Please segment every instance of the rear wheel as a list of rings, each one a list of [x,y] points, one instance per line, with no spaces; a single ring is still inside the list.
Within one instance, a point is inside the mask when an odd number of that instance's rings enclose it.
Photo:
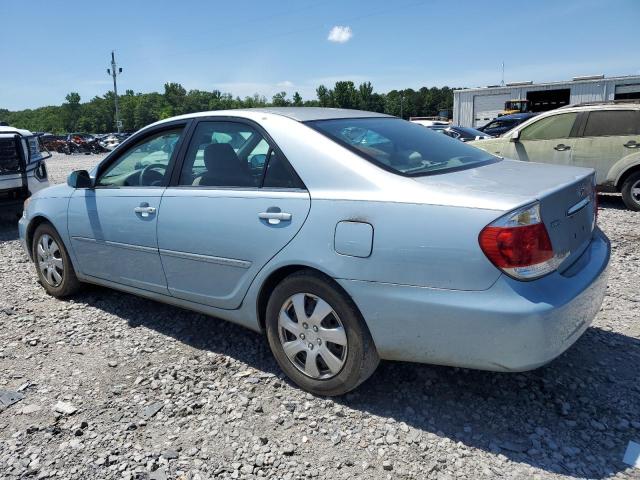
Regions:
[[[621,191],[623,200],[629,210],[640,211],[640,171],[632,174],[627,178],[623,184]]]
[[[79,291],[80,283],[76,276],[75,272],[67,251],[62,241],[53,226],[45,222],[37,227],[33,237],[32,254],[40,282],[48,293],[55,297],[64,297],[69,296]]]
[[[314,394],[331,396],[343,394],[355,388],[373,373],[379,361],[372,338],[353,301],[336,285],[329,279],[313,271],[304,271],[289,276],[275,288],[268,302],[266,324],[268,340],[272,351],[281,368],[300,387]]]

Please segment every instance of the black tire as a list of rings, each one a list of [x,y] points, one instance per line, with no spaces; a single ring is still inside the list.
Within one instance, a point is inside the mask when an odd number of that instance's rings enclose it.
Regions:
[[[34,233],[31,249],[32,249],[32,255],[40,282],[48,294],[58,298],[61,298],[73,295],[80,289],[81,285],[78,279],[65,246],[54,227],[48,223],[43,223],[37,227]],[[47,276],[44,272],[39,261],[38,246],[45,235],[54,240],[58,247],[59,254],[54,257],[62,261],[63,269],[58,275],[63,279],[57,284],[52,284],[47,278]]]
[[[632,173],[624,182],[621,190],[623,201],[628,209],[635,211],[640,211],[640,196],[634,196],[632,193],[632,188],[640,188],[640,171]]]
[[[266,328],[269,344],[278,364],[290,379],[304,390],[317,395],[330,396],[342,395],[355,388],[371,376],[379,363],[379,358],[371,335],[358,309],[350,297],[344,293],[338,285],[326,276],[311,270],[304,270],[291,275],[283,280],[273,291],[268,302],[266,314]],[[338,317],[346,334],[347,344],[346,357],[339,373],[327,379],[312,378],[300,371],[287,356],[281,343],[278,322],[281,309],[292,295],[304,293],[316,296],[328,303]]]

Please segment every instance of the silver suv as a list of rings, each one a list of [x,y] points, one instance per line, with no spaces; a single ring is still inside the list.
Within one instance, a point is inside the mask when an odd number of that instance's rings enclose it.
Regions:
[[[596,103],[565,107],[547,112],[533,118],[495,139],[474,141],[469,143],[496,155],[526,161],[572,165],[595,168],[597,176],[597,183],[600,191],[609,192],[621,192],[625,204],[629,209],[640,211],[640,103]]]

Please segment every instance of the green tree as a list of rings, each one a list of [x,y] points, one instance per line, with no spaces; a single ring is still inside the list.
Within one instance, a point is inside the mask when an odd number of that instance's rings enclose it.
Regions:
[[[288,106],[290,105],[290,101],[286,98],[287,93],[283,91],[275,94],[272,98],[272,102],[273,106]]]
[[[168,108],[163,109],[163,112],[168,113],[168,116],[178,115],[186,113],[186,91],[180,83],[165,83],[164,88],[165,90],[164,95]]]
[[[63,112],[64,118],[63,122],[65,127],[67,131],[72,132],[76,130],[81,111],[80,103],[81,99],[80,95],[76,92],[71,92],[65,96],[66,103],[63,104]]]
[[[403,116],[436,116],[443,110],[452,110],[454,90],[448,87],[393,90],[387,93],[376,93],[370,82],[363,82],[356,89],[352,81],[336,82],[333,91],[322,84],[316,89],[317,99],[304,101],[297,91],[290,100],[283,91],[275,94],[270,102],[263,96],[256,94],[243,99],[220,91],[186,90],[178,83],[165,83],[164,92],[138,93],[128,90],[120,97],[120,111],[125,130],[137,130],[160,119],[183,113],[211,110],[261,107],[269,105],[285,106],[289,105],[355,108],[386,113],[399,116],[401,98]],[[19,128],[56,133],[64,133],[72,131],[87,131],[93,133],[113,132],[115,128],[115,105],[113,92],[109,91],[103,95],[95,97],[82,104],[78,92],[72,92],[65,97],[63,105],[13,111],[0,108],[0,120]]]
[[[333,102],[336,107],[351,109],[358,108],[358,93],[352,81],[339,81],[335,83],[333,91]]]
[[[333,105],[332,92],[323,85],[320,85],[316,90],[317,97],[319,102],[319,106],[324,107],[332,107]]]

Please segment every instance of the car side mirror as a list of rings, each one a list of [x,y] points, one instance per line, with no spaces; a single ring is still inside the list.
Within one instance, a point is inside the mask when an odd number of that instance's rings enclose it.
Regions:
[[[67,184],[71,187],[76,189],[81,188],[92,188],[93,184],[92,180],[89,174],[86,170],[76,170],[69,175],[67,179]]]
[[[511,134],[510,141],[513,142],[519,142],[520,138],[520,132],[518,129]]]

